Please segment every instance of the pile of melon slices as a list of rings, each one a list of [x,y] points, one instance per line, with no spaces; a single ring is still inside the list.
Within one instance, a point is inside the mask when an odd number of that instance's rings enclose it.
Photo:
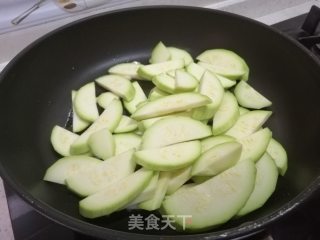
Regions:
[[[284,175],[287,169],[287,155],[281,144],[273,138],[271,129],[262,127],[273,112],[264,108],[272,106],[270,101],[247,83],[249,76],[249,69],[245,61],[234,52],[223,49],[206,50],[198,56],[196,62],[186,50],[166,46],[161,42],[154,47],[148,64],[144,65],[137,62],[120,63],[108,69],[108,73],[83,86],[77,91],[72,91],[72,104],[73,108],[72,131],[54,125],[51,136],[51,143],[56,152],[63,156],[47,169],[44,180],[64,185],[82,198],[79,203],[80,214],[88,218],[101,217],[126,208],[137,208],[151,211],[159,209],[162,213],[172,216],[174,223],[181,226],[185,224],[179,216],[184,215],[192,216],[192,220],[184,227],[188,230],[201,231],[224,223],[232,218],[247,214],[261,207],[274,192],[279,174]],[[147,94],[140,85],[141,81],[151,81],[155,87]],[[107,91],[96,97],[96,85],[98,85]],[[132,115],[124,115],[124,108]]]

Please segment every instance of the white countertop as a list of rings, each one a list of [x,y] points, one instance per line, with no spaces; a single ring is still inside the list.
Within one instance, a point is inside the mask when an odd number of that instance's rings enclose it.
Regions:
[[[21,25],[16,27],[12,26],[8,23],[12,17],[18,15],[37,1],[35,0],[1,0],[0,7],[0,71],[4,68],[7,63],[20,51],[36,39],[53,30],[68,23],[94,14],[122,8],[135,6],[167,4],[176,5],[187,5],[213,8],[235,13],[252,18],[270,25],[301,14],[308,12],[312,5],[319,5],[319,0],[272,0],[268,1],[262,0],[184,0],[157,1],[153,0],[119,1],[108,1],[113,3],[107,4],[94,8],[89,9],[73,14],[67,13],[55,7],[50,1],[42,9],[40,8],[26,19]],[[0,179],[0,240],[12,240],[14,239],[5,195],[1,178]],[[17,3],[18,8],[13,8],[11,3]],[[42,17],[47,15],[47,19]]]

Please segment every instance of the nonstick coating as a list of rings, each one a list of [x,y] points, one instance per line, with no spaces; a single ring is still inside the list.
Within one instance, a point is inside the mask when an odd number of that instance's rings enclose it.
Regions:
[[[51,33],[34,43],[17,56],[4,70],[0,79],[0,107],[1,111],[0,166],[1,176],[12,187],[31,205],[45,216],[72,229],[101,238],[135,239],[143,239],[160,235],[164,239],[180,238],[193,239],[208,237],[212,239],[243,235],[260,229],[287,214],[312,194],[319,184],[320,161],[319,157],[320,149],[318,142],[320,134],[320,102],[319,98],[320,74],[320,64],[302,47],[281,34],[264,25],[246,18],[223,12],[205,9],[186,7],[152,7],[150,8],[139,8],[113,12],[76,22]],[[144,212],[128,212],[124,211],[94,220],[86,220],[78,214],[78,197],[68,191],[65,187],[42,181],[45,171],[59,156],[54,153],[49,140],[52,127],[57,124],[64,127],[71,107],[70,95],[71,89],[77,89],[84,84],[107,72],[108,68],[117,63],[137,60],[147,64],[151,49],[161,40],[168,46],[174,46],[185,49],[195,57],[204,50],[214,48],[225,48],[235,51],[246,60],[250,68],[250,84],[272,100],[273,115],[267,124],[273,131],[273,136],[285,145],[289,160],[289,168],[285,177],[280,177],[276,192],[262,208],[247,216],[237,220],[233,220],[219,228],[200,234],[179,233],[172,231],[128,231],[128,216],[132,213],[149,214]],[[144,84],[145,89],[151,87]]]

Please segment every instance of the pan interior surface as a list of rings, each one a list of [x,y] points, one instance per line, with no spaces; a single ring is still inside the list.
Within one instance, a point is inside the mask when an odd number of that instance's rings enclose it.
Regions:
[[[81,217],[78,211],[78,197],[71,193],[64,187],[42,181],[46,169],[59,157],[52,149],[49,140],[53,125],[65,126],[71,107],[71,91],[106,73],[108,68],[120,62],[139,61],[147,64],[152,48],[161,40],[167,45],[186,49],[195,57],[206,49],[217,48],[225,48],[236,52],[246,60],[250,68],[249,83],[273,101],[273,115],[267,125],[272,129],[274,138],[278,139],[285,147],[288,153],[289,165],[287,174],[279,179],[276,191],[262,208],[240,219],[233,220],[218,228],[202,234],[190,235],[190,239],[209,236],[218,238],[222,232],[239,230],[241,224],[250,224],[259,219],[263,223],[266,216],[279,213],[282,207],[289,203],[293,204],[297,196],[310,188],[310,184],[318,177],[320,168],[318,139],[320,131],[320,111],[319,104],[320,68],[318,63],[298,46],[286,38],[262,25],[241,17],[217,11],[184,7],[160,7],[156,8],[145,8],[116,12],[102,15],[72,24],[42,38],[20,54],[5,70],[1,77],[0,88],[0,107],[2,114],[0,121],[1,131],[0,146],[1,172],[5,180],[37,209],[54,220],[79,231],[99,237],[114,236],[132,236],[120,234],[132,233],[154,235],[186,235],[169,229],[165,231],[137,230],[133,231],[128,229],[128,221],[131,214],[148,216],[149,213],[138,211],[123,211],[94,220],[88,220]],[[150,90],[150,85],[141,82],[146,92]]]

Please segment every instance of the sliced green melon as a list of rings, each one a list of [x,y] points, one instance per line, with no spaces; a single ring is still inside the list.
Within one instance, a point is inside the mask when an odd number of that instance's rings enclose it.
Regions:
[[[80,214],[84,217],[89,218],[95,218],[111,214],[112,213],[123,208],[136,198],[144,189],[153,176],[153,172],[142,168],[134,173],[121,180],[109,185],[102,190],[96,193],[91,195],[80,201],[79,206],[80,210]]]
[[[184,65],[186,66],[193,62],[193,58],[192,57],[186,50],[174,47],[167,47],[168,51],[170,52],[170,56],[171,60],[178,59],[182,59],[184,61]]]
[[[170,93],[174,93],[176,92],[175,79],[167,74],[165,73],[160,73],[152,78],[152,82],[154,83],[157,88],[165,92]]]
[[[163,62],[155,63],[147,65],[141,66],[138,70],[138,72],[139,76],[145,79],[151,80],[154,76],[167,72],[171,70],[179,69],[184,67],[184,60],[182,59],[178,59],[174,60],[170,60]]]
[[[280,175],[284,176],[286,172],[288,167],[288,163],[287,154],[284,148],[278,141],[273,138],[272,137],[267,148],[267,152],[272,158],[274,160],[277,167],[279,171]]]
[[[138,208],[135,205],[148,200],[152,199],[155,194],[158,185],[159,177],[159,172],[155,172],[152,178],[148,184],[142,192],[131,202],[130,203],[128,207],[131,208]]]
[[[179,112],[171,114],[164,116],[152,118],[146,119],[139,122],[139,125],[140,129],[144,131],[145,130],[151,126],[156,122],[161,119],[168,117],[175,116],[182,116],[191,117],[192,113],[191,111],[187,111],[183,112]]]
[[[86,169],[94,167],[101,163],[101,160],[92,157],[81,155],[77,155],[79,156],[70,156],[62,158],[53,163],[46,171],[45,175],[43,179],[46,181],[48,181],[64,185],[67,178],[75,174],[83,169]]]
[[[191,176],[192,166],[188,166],[190,167],[187,167],[174,171],[171,172],[170,180],[168,184],[167,193],[165,193],[169,195],[172,194],[176,191],[191,178]]]
[[[99,116],[98,107],[97,109],[95,90],[95,86],[94,82],[90,82],[80,88],[77,93],[74,100],[74,107],[76,112],[78,116],[86,121],[91,122],[95,121]]]
[[[246,137],[255,132],[262,127],[264,123],[268,120],[272,113],[271,111],[261,110],[253,110],[255,111],[250,111],[240,116],[234,125],[227,131],[223,134],[239,139]]]
[[[140,78],[137,73],[138,69],[142,64],[137,62],[129,62],[127,63],[120,63],[115,65],[110,68],[109,68],[108,72],[111,74],[122,75],[120,76],[128,77],[131,79],[140,79]]]
[[[78,115],[75,109],[75,99],[77,92],[78,91],[72,90],[71,94],[72,100],[72,131],[75,133],[77,133],[82,131],[87,128],[90,124],[90,122],[83,119]]]
[[[103,189],[109,185],[115,183],[120,180],[128,176],[134,172],[136,165],[133,156],[134,150],[132,149],[126,152],[110,158],[104,161],[102,161],[98,164],[92,167],[89,167],[81,170],[67,178],[66,179],[66,184],[69,189],[74,192],[81,196],[87,196],[95,193]]]
[[[166,197],[162,205],[162,210],[164,214],[171,216],[173,222],[185,230],[190,231],[195,231],[206,230],[221,225],[229,220],[243,207],[253,190],[255,181],[255,163],[246,160],[245,162],[239,163],[218,175],[200,184],[188,187],[189,188],[181,188],[173,194]],[[190,216],[191,219],[186,224],[185,219],[180,216]]]
[[[197,64],[193,62],[190,63],[190,64],[186,66],[186,71],[191,74],[191,75],[199,81],[201,80],[199,79],[201,79],[203,75],[206,70],[204,68]]]
[[[147,100],[147,98],[143,90],[139,84],[139,83],[135,81],[136,82],[132,82],[132,85],[135,90],[135,93],[133,99],[130,101],[123,101],[124,106],[130,113],[134,113],[136,111],[137,107],[138,104]]]
[[[57,125],[53,127],[51,134],[50,140],[53,147],[56,152],[63,156],[70,156],[70,147],[73,142],[80,136],[68,130]]]
[[[239,105],[239,111],[240,115],[242,115],[250,111],[251,110],[245,109],[247,108],[241,107]]]
[[[151,199],[140,203],[139,206],[140,209],[151,211],[158,209],[161,205],[167,191],[168,185],[168,184],[170,180],[171,173],[169,172],[160,172],[158,181],[155,193]]]
[[[218,135],[226,131],[232,127],[236,122],[238,119],[240,115],[239,113],[239,109],[237,101],[233,94],[228,91],[224,93],[224,95],[221,103],[219,107],[214,116],[213,120],[212,129],[213,135]]]
[[[111,74],[109,75],[105,75],[100,77],[95,80],[97,84],[104,88],[108,90],[127,101],[131,101],[134,97],[135,93],[135,89],[130,81],[130,80],[118,75]]]
[[[211,49],[203,52],[197,58],[201,63],[197,63],[203,67],[204,67],[213,72],[231,79],[241,79],[248,72],[248,68],[243,59],[238,55],[232,51],[225,49]]]
[[[161,116],[175,112],[179,112],[191,109],[197,107],[205,105],[211,102],[208,97],[197,93],[190,92],[188,93],[183,93],[175,94],[159,98],[148,103],[140,107],[137,111],[133,113],[132,118],[139,120]]]
[[[150,94],[149,92],[148,98],[150,101],[166,96],[167,96],[170,94],[166,92],[159,89],[160,88],[154,87],[155,88],[151,89]]]
[[[108,129],[104,128],[91,134],[88,140],[88,145],[93,155],[101,159],[106,159],[114,155],[115,151],[115,143],[112,135]]]
[[[105,92],[101,94],[97,97],[97,102],[99,106],[105,109],[106,109],[111,102],[116,99],[118,100],[119,98],[118,96],[111,92]]]
[[[242,216],[247,214],[263,206],[270,197],[275,190],[277,182],[278,176],[278,171],[276,166],[273,160],[267,152],[256,162],[256,170],[257,168],[256,174],[255,185],[254,189],[246,203],[237,214],[237,216]]]
[[[116,148],[115,149],[115,155],[117,155],[126,151],[133,148],[137,150],[138,149],[140,148],[141,142],[141,136],[138,135],[134,133],[122,133],[120,134],[115,134],[113,135],[115,143]]]
[[[221,84],[219,80],[214,74],[209,72],[210,71],[206,71],[203,75],[200,81],[200,83],[198,91],[202,94],[209,97],[211,99],[211,103],[208,105],[210,105],[207,110],[205,109],[205,113],[207,111],[210,113],[207,117],[208,118],[212,118],[214,114],[220,105],[222,101],[224,93],[224,89]],[[201,107],[203,108],[193,110],[195,111],[194,115],[195,115],[199,114],[196,112],[200,111],[204,111],[203,109],[206,107]],[[205,118],[200,119],[197,117],[196,119],[202,120]]]
[[[260,159],[265,152],[272,137],[272,132],[267,128],[258,131],[246,137],[239,140],[238,140],[242,145],[243,146],[241,156],[239,161],[251,161],[255,162]]]
[[[149,61],[151,63],[155,63],[164,62],[169,60],[171,56],[170,52],[166,46],[160,41],[153,49],[151,53],[151,57]]]
[[[220,135],[218,136],[212,136],[201,140],[202,152],[203,153],[207,151],[211,148],[219,144],[227,142],[231,142],[235,140],[234,138],[226,135]]]
[[[195,90],[198,86],[198,81],[190,74],[184,70],[179,69],[175,71],[175,91],[178,92],[186,92]]]
[[[235,142],[226,142],[215,146],[211,148],[200,156],[194,164],[192,170],[192,176],[214,176],[236,164],[240,157],[242,149],[242,144]]]
[[[124,133],[133,131],[137,129],[138,127],[138,122],[133,119],[125,115],[123,115],[117,127],[114,131],[114,133]]]
[[[96,121],[92,123],[92,125],[81,134],[72,144],[70,148],[71,154],[80,154],[85,153],[89,151],[89,147],[87,143],[87,142],[91,134],[102,129],[107,128],[110,132],[111,130],[112,133],[119,123],[122,115],[122,105],[120,101],[118,100],[113,100],[111,104],[109,105],[107,109],[105,109]]]
[[[135,160],[139,164],[148,169],[151,169],[157,171],[170,171],[180,169],[188,166],[192,164],[199,156],[201,152],[201,145],[199,141],[190,141],[188,142],[179,143],[164,147],[160,148],[153,149],[149,149],[138,151],[134,154]]]
[[[212,133],[210,127],[196,120],[192,119],[188,117],[178,116],[171,117],[167,117],[158,121],[146,130],[142,138],[141,149],[146,149],[157,148],[177,143],[183,142],[200,139],[210,136]]]
[[[237,85],[234,90],[234,93],[240,105],[247,108],[255,109],[259,109],[271,106],[272,102],[265,97],[256,90],[246,82],[244,81],[240,81]]]
[[[232,87],[237,84],[237,82],[233,80],[227,78],[223,76],[216,74],[216,75],[220,82],[223,87],[223,88],[227,89]]]

